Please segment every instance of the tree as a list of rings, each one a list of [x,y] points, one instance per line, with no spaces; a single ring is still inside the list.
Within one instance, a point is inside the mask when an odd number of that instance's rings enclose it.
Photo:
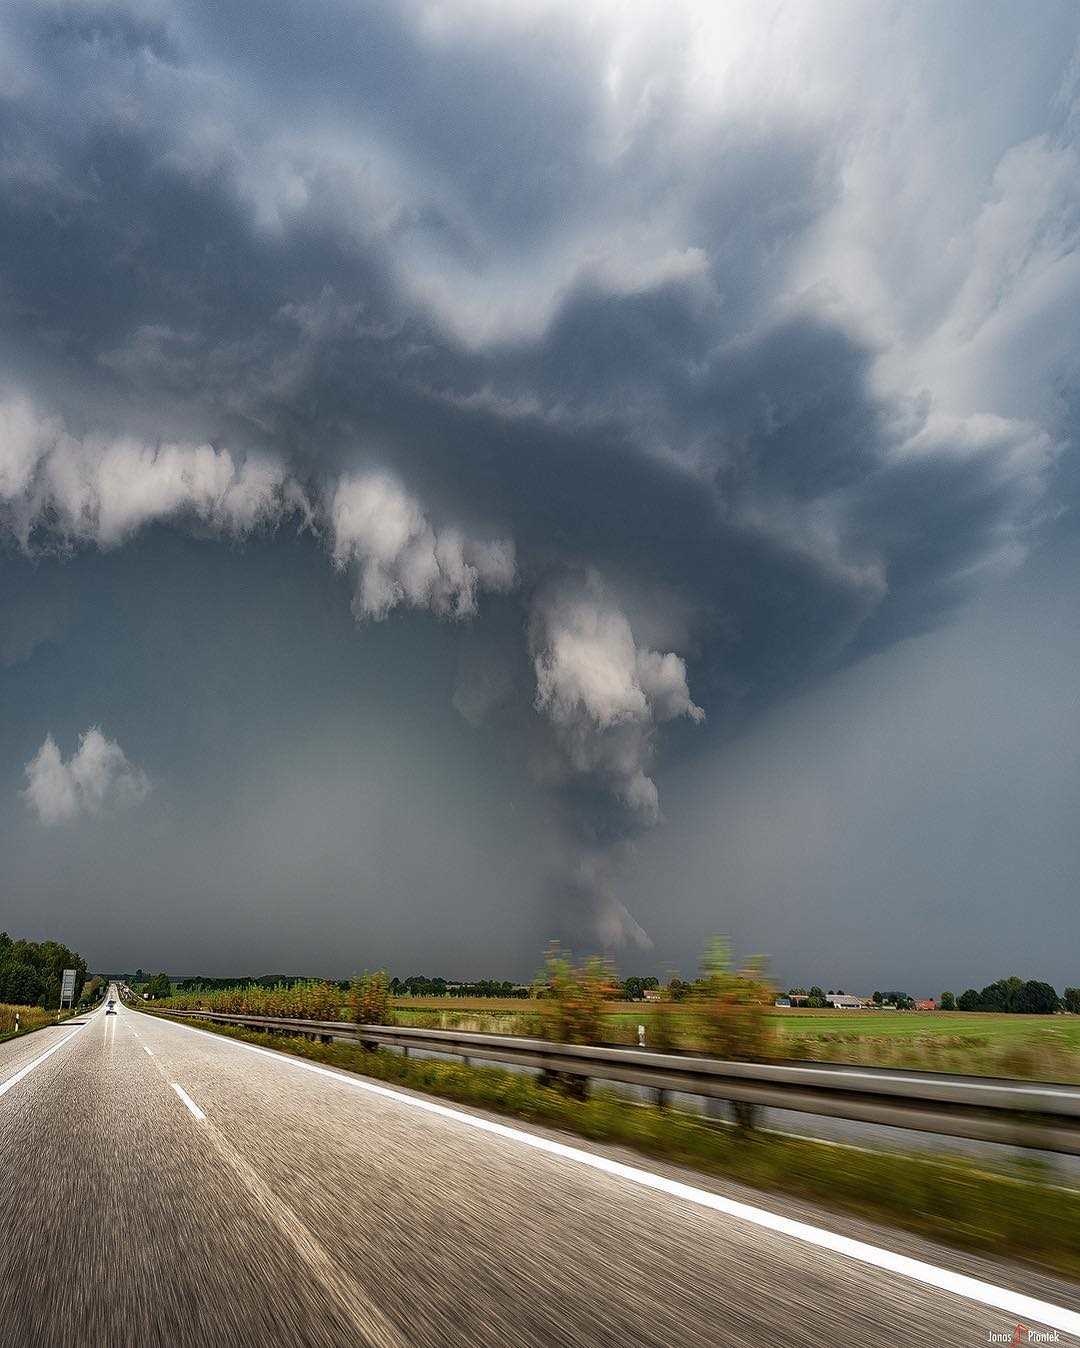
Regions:
[[[1060,1008],[1060,1001],[1054,988],[1047,983],[1035,980],[1027,980],[1019,990],[1014,1000],[1014,1008],[1017,1012],[1029,1014],[1055,1014]]]
[[[169,977],[166,973],[161,972],[147,979],[144,990],[152,999],[158,999],[170,997],[173,991]]]
[[[952,991],[943,991],[940,997],[939,1004],[941,1011],[952,1011],[956,1010],[956,1000]]]
[[[0,966],[0,1002],[24,1006],[36,1005],[43,994],[43,982],[37,969],[30,963],[10,961]]]
[[[877,1006],[881,1006],[884,1000],[883,994],[879,991],[874,991],[872,995],[872,1001]]]
[[[654,977],[635,977],[626,978],[622,986],[623,994],[626,1000],[636,1001],[643,1000],[645,991],[659,986],[659,980]]]
[[[1080,1014],[1080,988],[1072,987],[1065,987],[1063,995],[1063,1001],[1064,1009],[1074,1014]]]
[[[817,999],[818,1004],[823,1004],[824,1000],[825,994],[820,986],[812,985],[809,991],[809,995],[811,999]]]
[[[1024,985],[1024,981],[1014,974],[1006,979],[1001,979],[983,988],[979,996],[980,1005],[978,1010],[997,1012],[1014,1012],[1017,1008],[1017,1000]]]
[[[672,1000],[677,1002],[685,1000],[690,994],[692,990],[692,984],[679,978],[681,977],[674,976],[670,979],[668,987],[669,993]]]
[[[957,999],[957,1009],[963,1011],[980,1011],[984,1009],[980,1000],[980,994],[974,989],[968,989]]]

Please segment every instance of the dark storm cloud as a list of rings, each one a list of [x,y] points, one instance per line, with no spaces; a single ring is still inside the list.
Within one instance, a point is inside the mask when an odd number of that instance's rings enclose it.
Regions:
[[[619,929],[615,841],[662,817],[653,774],[662,738],[675,753],[721,741],[746,715],[843,663],[935,626],[985,579],[1021,561],[1067,481],[1073,415],[1058,397],[1024,397],[979,370],[1019,361],[1031,386],[1055,388],[1075,369],[1075,349],[1041,292],[1076,290],[1075,94],[1068,59],[1077,24],[1066,6],[1050,10],[994,110],[954,99],[974,60],[961,35],[977,25],[986,62],[1005,70],[1018,30],[1005,11],[883,12],[880,31],[840,5],[782,13],[770,29],[755,8],[578,12],[577,7],[391,4],[15,3],[6,8],[0,57],[0,376],[5,387],[0,506],[13,546],[35,553],[113,546],[177,520],[226,541],[305,529],[350,577],[353,611],[365,622],[411,607],[476,624],[458,639],[453,704],[471,726],[501,725],[539,781],[552,784],[587,848],[565,864],[567,894],[593,889],[606,938]],[[28,656],[56,626],[39,616],[2,639],[5,663]],[[1033,330],[1058,334],[1046,370],[1029,344]],[[1024,92],[1035,77],[1056,91],[1048,111]],[[953,164],[942,127],[968,146]]]

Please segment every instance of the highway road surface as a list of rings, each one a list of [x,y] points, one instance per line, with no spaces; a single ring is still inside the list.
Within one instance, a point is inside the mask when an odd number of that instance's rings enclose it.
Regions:
[[[215,1345],[561,1345],[858,1348],[975,1345],[1012,1338],[1017,1324],[1046,1335],[1019,1340],[1080,1344],[1080,1289],[1014,1265],[968,1256],[886,1230],[539,1129],[433,1100],[119,1007],[113,1017],[102,1012],[0,1045],[0,1344],[32,1346]]]

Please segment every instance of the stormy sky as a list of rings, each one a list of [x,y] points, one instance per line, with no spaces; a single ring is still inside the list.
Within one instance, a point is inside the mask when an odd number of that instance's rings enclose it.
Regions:
[[[529,977],[548,939],[611,953],[624,970],[692,972],[710,934],[769,955],[779,979],[933,993],[1011,973],[1076,983],[1080,939],[1080,617],[1076,604],[1080,329],[1080,14],[1074,4],[938,4],[426,2],[420,0],[6,0],[0,32],[0,927],[75,944],[98,968],[347,974],[360,968]]]

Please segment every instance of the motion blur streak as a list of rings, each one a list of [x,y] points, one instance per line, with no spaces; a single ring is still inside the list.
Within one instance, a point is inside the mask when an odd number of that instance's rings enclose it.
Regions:
[[[23,1039],[0,1045],[0,1072],[41,1059],[41,1070],[25,1074],[0,1109],[1,1239],[21,1256],[0,1266],[0,1343],[62,1343],[77,1331],[86,1342],[353,1344],[360,1341],[421,1345],[734,1345],[840,1343],[870,1346],[983,1342],[1022,1314],[1029,1325],[1076,1330],[1076,1291],[1038,1274],[951,1253],[844,1218],[842,1238],[823,1229],[821,1213],[783,1199],[752,1207],[734,1186],[700,1189],[675,1169],[639,1170],[626,1161],[427,1100],[184,1027],[140,1017],[120,1007],[110,1034],[74,1035],[67,1054],[41,1055]],[[175,1081],[205,1113],[203,1122],[176,1106]]]

